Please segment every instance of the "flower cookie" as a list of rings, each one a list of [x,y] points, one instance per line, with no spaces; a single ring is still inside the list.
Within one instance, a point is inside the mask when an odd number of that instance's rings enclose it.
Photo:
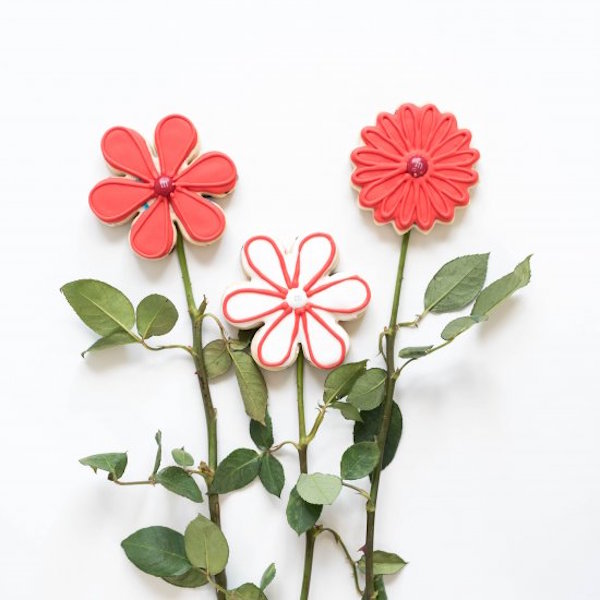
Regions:
[[[231,287],[223,299],[223,314],[228,322],[241,329],[251,329],[263,324],[253,337],[251,351],[256,362],[268,369],[281,369],[293,364],[301,347],[306,356],[317,368],[330,369],[340,365],[346,357],[349,346],[349,336],[337,321],[356,319],[366,308],[371,296],[369,285],[357,275],[331,274],[337,262],[337,250],[333,237],[324,233],[314,233],[298,240],[288,252],[268,236],[254,236],[246,242],[242,251],[242,265],[250,280]]]
[[[103,155],[110,168],[118,175],[99,182],[90,193],[89,204],[95,215],[106,224],[115,225],[126,222],[134,217],[129,237],[132,248],[141,258],[156,259],[166,256],[174,246],[177,233],[174,223],[191,243],[206,244],[216,241],[225,229],[225,216],[220,207],[204,196],[224,196],[233,190],[237,177],[235,165],[229,157],[219,152],[210,152],[197,156],[197,132],[192,123],[184,116],[172,115],[164,118],[157,125],[154,138],[155,153],[136,131],[123,127],[114,127],[104,134],[101,145]]]

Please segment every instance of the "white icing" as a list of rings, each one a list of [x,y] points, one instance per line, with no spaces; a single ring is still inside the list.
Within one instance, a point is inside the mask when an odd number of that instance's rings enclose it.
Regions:
[[[361,279],[352,277],[342,274],[336,274],[319,281],[312,289],[318,289],[322,283],[327,286],[323,289],[312,294],[310,298],[310,302],[335,314],[338,319],[343,320],[354,318],[360,314],[364,309],[369,298],[369,291],[367,286]],[[358,312],[353,312],[349,315],[345,313],[336,311],[351,310],[364,306],[364,308]]]
[[[288,291],[286,298],[286,301],[290,307],[294,309],[298,309],[304,307],[307,303],[308,299],[306,294],[303,289],[299,288],[293,288]]]

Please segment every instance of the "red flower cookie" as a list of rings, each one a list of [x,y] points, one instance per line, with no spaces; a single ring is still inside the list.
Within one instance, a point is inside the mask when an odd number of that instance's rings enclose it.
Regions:
[[[191,243],[208,244],[218,239],[224,231],[225,217],[221,207],[203,196],[224,196],[233,190],[237,177],[235,165],[229,157],[219,152],[210,152],[197,157],[197,132],[192,123],[183,116],[172,115],[160,120],[155,131],[155,155],[145,141],[136,131],[123,127],[114,127],[104,134],[101,145],[105,160],[118,176],[103,180],[94,187],[89,196],[90,207],[96,216],[106,224],[113,225],[124,223],[136,215],[130,230],[130,244],[137,254],[150,260],[165,257],[174,246],[177,235],[174,222],[178,223],[183,234]]]
[[[392,223],[398,232],[402,233],[415,226],[427,233],[433,226],[435,221],[452,222],[456,206],[466,206],[469,201],[469,188],[477,182],[478,174],[472,167],[479,158],[479,152],[470,147],[471,134],[468,130],[458,129],[455,117],[448,113],[442,113],[433,105],[418,107],[412,104],[403,104],[394,114],[380,113],[374,127],[365,127],[360,134],[365,145],[352,151],[351,159],[356,167],[352,175],[352,182],[359,191],[359,203],[362,209],[372,210],[377,224]]]

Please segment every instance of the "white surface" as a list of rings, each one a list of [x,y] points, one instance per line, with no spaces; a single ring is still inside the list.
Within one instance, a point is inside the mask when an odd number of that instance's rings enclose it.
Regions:
[[[156,428],[162,428],[166,449],[183,444],[197,456],[205,454],[201,412],[192,369],[185,356],[148,353],[133,347],[81,359],[79,354],[95,337],[79,322],[57,290],[62,283],[85,275],[111,281],[137,301],[153,290],[184,303],[175,259],[143,263],[127,247],[127,227],[109,229],[96,222],[87,206],[87,191],[106,174],[98,144],[107,127],[124,123],[150,136],[159,117],[180,111],[196,122],[205,148],[227,151],[240,169],[239,190],[223,203],[229,227],[219,244],[189,252],[195,286],[216,304],[224,288],[241,277],[238,249],[249,235],[262,231],[286,239],[318,228],[334,233],[340,249],[340,268],[367,275],[373,287],[373,303],[361,322],[347,326],[353,342],[350,359],[375,356],[377,333],[387,319],[398,240],[391,228],[375,228],[369,214],[358,211],[349,182],[349,158],[361,127],[405,101],[434,102],[473,131],[481,179],[471,205],[455,222],[411,243],[401,315],[417,313],[427,280],[444,261],[462,253],[491,251],[490,276],[502,275],[527,254],[535,251],[533,284],[453,347],[409,368],[399,387],[406,428],[397,461],[384,475],[377,545],[399,552],[411,564],[389,584],[390,597],[406,600],[579,600],[600,598],[600,458],[597,320],[599,184],[598,4],[595,0],[363,2],[101,2],[2,1],[0,146],[2,285],[0,372],[2,423],[0,597],[13,599],[212,598],[211,592],[178,591],[138,572],[126,561],[118,542],[138,527],[159,523],[182,529],[196,507],[159,489],[120,489],[77,464],[77,457],[96,452],[128,449],[131,476],[145,477],[151,465]],[[223,500],[224,527],[231,545],[230,582],[256,581],[266,564],[276,560],[280,574],[270,590],[272,600],[297,598],[302,543],[285,523],[284,505],[254,485]],[[330,539],[318,541],[312,599],[340,600],[354,597],[347,566]],[[213,386],[220,414],[221,452],[248,445],[247,423],[231,377]],[[271,407],[279,440],[295,435],[292,370],[269,375]],[[332,471],[351,435],[347,424],[332,414],[311,451],[311,469]],[[362,545],[363,516],[357,498],[346,491],[335,508],[324,511],[325,521],[341,530],[352,550]],[[428,343],[445,321],[435,319],[403,341]],[[324,375],[309,369],[308,398],[312,415]],[[184,318],[169,339],[187,341],[188,327]],[[294,455],[284,455],[288,481],[297,476]]]

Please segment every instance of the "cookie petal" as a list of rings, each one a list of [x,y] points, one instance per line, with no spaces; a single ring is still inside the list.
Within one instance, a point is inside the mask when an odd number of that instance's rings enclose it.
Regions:
[[[302,315],[302,346],[310,361],[317,367],[323,369],[332,369],[342,364],[346,356],[349,343],[348,336],[344,329],[337,324],[331,315],[319,310],[310,308]]]
[[[130,233],[130,243],[133,249],[139,256],[149,259],[157,259],[168,255],[175,243],[175,229],[171,219],[168,201],[164,198],[158,198],[148,209],[144,211],[134,220]]]
[[[337,251],[335,243],[333,239],[329,234],[323,233],[314,233],[303,238],[299,243],[292,283],[292,287],[302,287],[305,291],[309,291],[314,284],[320,279],[329,273],[335,265],[337,258]]]
[[[155,130],[155,144],[158,157],[161,168],[161,174],[172,177],[177,173],[184,162],[193,152],[196,147],[198,138],[196,130],[193,124],[185,117],[178,115],[171,115],[162,119],[158,124]]]
[[[294,311],[288,308],[280,313],[276,318],[269,321],[257,332],[253,339],[251,348],[253,356],[260,365],[268,369],[282,369],[293,363],[297,356],[299,350],[298,346],[299,336],[299,319]]]
[[[292,286],[283,254],[274,240],[266,236],[254,236],[245,243],[242,252],[242,263],[245,270],[252,279],[257,278],[276,290],[282,293],[286,293]]]
[[[235,186],[237,178],[237,173],[236,168],[232,160],[224,154],[219,152],[210,152],[201,156],[179,175],[175,179],[176,183],[189,189],[198,192],[210,195],[223,195],[230,192]]]
[[[349,276],[339,273],[327,278],[323,284],[312,289],[308,296],[312,307],[324,310],[335,315],[337,319],[345,320],[354,318],[366,308],[371,298],[371,293],[368,284],[361,278],[355,275]]]
[[[122,178],[109,178],[98,183],[91,191],[89,197],[89,203],[92,210],[99,219],[108,224],[116,224],[124,222],[130,218],[149,200],[155,196],[153,187],[148,183]]]
[[[264,322],[266,317],[279,310],[286,308],[284,295],[272,289],[262,287],[258,284],[249,282],[230,289],[225,295],[223,302],[223,313],[226,320],[230,323],[242,328],[250,328]]]
[[[215,203],[185,189],[178,188],[172,193],[170,198],[174,213],[186,236],[193,242],[200,244],[210,243],[221,237],[225,228],[225,216],[221,208]]]
[[[149,149],[143,137],[133,130],[120,126],[109,129],[104,135],[101,144],[102,152],[107,163],[118,172],[128,174],[147,182],[152,182],[157,178],[158,174]]]

